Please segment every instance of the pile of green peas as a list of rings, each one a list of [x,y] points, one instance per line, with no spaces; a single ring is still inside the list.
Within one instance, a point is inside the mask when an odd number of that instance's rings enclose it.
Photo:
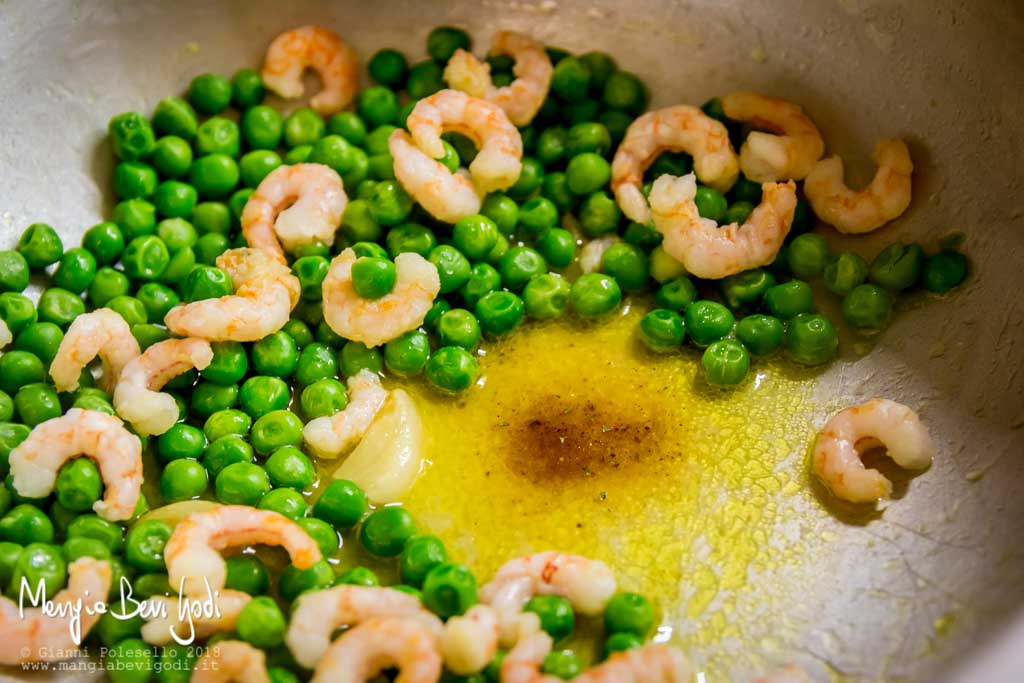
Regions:
[[[386,139],[404,122],[416,100],[442,89],[442,68],[455,49],[472,47],[468,34],[442,26],[427,37],[428,59],[411,65],[399,50],[380,49],[367,65],[375,84],[360,92],[354,109],[325,118],[304,107],[286,116],[264,103],[264,87],[257,71],[243,68],[230,78],[208,72],[193,79],[185,94],[160,100],[149,118],[133,111],[112,117],[107,129],[115,163],[112,188],[117,201],[109,219],[87,229],[78,246],[66,246],[57,231],[42,222],[27,227],[14,249],[0,251],[0,316],[15,338],[0,360],[0,591],[15,600],[23,577],[52,596],[66,583],[68,564],[85,555],[106,560],[113,566],[112,600],[125,576],[136,599],[172,594],[162,551],[173,529],[158,517],[141,519],[153,506],[204,499],[271,510],[296,521],[319,544],[326,560],[305,571],[289,566],[275,578],[258,555],[247,552],[227,557],[227,587],[255,595],[238,621],[237,632],[209,639],[239,638],[267,651],[270,680],[285,683],[306,678],[282,647],[291,602],[304,591],[340,584],[380,585],[388,572],[339,560],[343,534],[357,537],[366,566],[394,562],[395,588],[415,594],[442,619],[463,613],[477,601],[477,582],[470,568],[451,560],[441,539],[420,531],[409,512],[397,505],[373,509],[358,485],[342,479],[323,482],[301,444],[303,422],[342,411],[349,401],[344,379],[364,369],[424,379],[444,392],[466,391],[479,373],[475,352],[484,340],[509,334],[527,319],[552,319],[571,311],[583,318],[599,318],[617,309],[624,292],[642,292],[659,275],[658,236],[649,226],[626,225],[608,189],[611,155],[632,119],[646,108],[647,88],[600,51],[575,56],[549,47],[555,70],[551,94],[534,123],[521,130],[527,154],[518,183],[486,198],[481,213],[448,226],[436,222],[412,201],[395,179]],[[207,369],[181,374],[164,387],[178,402],[180,419],[168,432],[142,441],[156,471],[130,520],[112,524],[91,511],[105,491],[98,466],[90,458],[76,458],[60,468],[52,494],[42,499],[23,499],[12,487],[7,458],[34,426],[73,407],[115,414],[110,397],[85,370],[75,392],[58,393],[47,372],[69,324],[85,311],[107,306],[123,317],[143,349],[169,337],[162,318],[174,305],[232,294],[232,278],[215,263],[224,250],[244,245],[238,220],[251,192],[273,168],[306,161],[327,164],[341,175],[350,199],[336,245],[311,244],[293,256],[291,266],[301,285],[301,300],[285,328],[255,343],[213,343],[214,357]],[[320,288],[332,256],[346,246],[357,252],[352,281],[360,297],[378,298],[393,290],[396,274],[394,260],[400,253],[417,252],[437,266],[443,286],[423,327],[375,349],[338,337],[323,321]],[[154,650],[140,639],[141,619],[103,615],[88,639],[106,647],[113,681],[187,681],[194,649],[174,645]],[[639,645],[650,635],[657,615],[649,600],[624,592],[610,602],[604,615],[604,656]],[[588,238],[622,232],[624,242],[608,252],[601,272],[568,279],[578,248],[576,235],[561,226],[571,214]],[[562,598],[540,595],[527,604],[556,642],[563,643],[577,626],[572,606]],[[544,660],[543,671],[568,679],[584,666],[571,650],[557,650]],[[476,151],[465,137],[448,135],[443,162],[452,170],[471,161]],[[662,155],[648,174],[687,172],[689,161],[681,155]],[[446,673],[446,681],[497,681],[502,652],[483,672],[465,678]],[[495,84],[512,82],[511,59],[489,57]],[[47,285],[36,301],[25,294],[32,278]],[[702,187],[701,202],[710,206],[721,199]]]

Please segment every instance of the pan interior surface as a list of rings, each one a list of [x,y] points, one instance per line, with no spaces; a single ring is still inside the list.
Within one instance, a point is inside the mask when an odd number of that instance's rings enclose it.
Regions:
[[[905,298],[887,330],[864,343],[845,338],[841,358],[822,373],[796,378],[770,368],[768,380],[795,385],[775,408],[809,444],[814,429],[839,408],[877,395],[914,406],[932,432],[940,452],[932,468],[876,515],[858,515],[828,502],[813,488],[791,444],[774,461],[786,473],[763,495],[778,510],[765,534],[756,562],[730,565],[723,546],[721,561],[695,562],[714,553],[712,532],[666,535],[687,545],[653,554],[627,578],[641,586],[649,572],[672,572],[679,591],[662,608],[675,637],[684,638],[697,665],[731,680],[749,680],[756,671],[793,661],[838,680],[937,680],[997,630],[1024,602],[1024,499],[1017,490],[1024,473],[1024,315],[1018,291],[1024,269],[1024,15],[1018,3],[938,1],[925,5],[865,0],[756,2],[711,1],[626,3],[488,0],[480,3],[404,2],[182,2],[90,2],[6,3],[0,11],[0,107],[5,123],[0,154],[5,183],[0,215],[2,244],[10,245],[31,221],[49,222],[70,243],[110,212],[111,153],[104,137],[107,120],[123,110],[150,112],[158,99],[183,90],[194,74],[258,65],[269,41],[283,29],[316,22],[335,28],[366,60],[378,47],[395,46],[417,59],[430,27],[448,23],[468,29],[480,53],[496,29],[518,29],[571,51],[605,50],[650,85],[653,107],[702,101],[740,88],[798,101],[822,130],[829,151],[845,158],[852,185],[871,177],[870,150],[880,137],[904,137],[915,161],[914,200],[906,216],[870,237],[848,238],[825,231],[834,249],[853,249],[869,259],[890,242],[918,240],[933,251],[941,238],[962,232],[972,269],[967,284],[946,297],[916,295]],[[628,533],[643,534],[639,515],[633,530],[598,520],[611,548]],[[726,586],[698,611],[693,598],[708,585]],[[428,510],[435,489],[429,484],[411,503]],[[423,397],[436,420],[452,419],[445,409]],[[528,346],[550,331],[540,330],[515,343]],[[547,522],[553,527],[578,521],[561,515]],[[733,589],[723,567],[742,573]]]

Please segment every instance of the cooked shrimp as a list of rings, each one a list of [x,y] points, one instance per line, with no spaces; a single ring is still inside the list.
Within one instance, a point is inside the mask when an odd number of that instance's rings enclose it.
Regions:
[[[912,192],[911,183],[913,165],[907,145],[901,139],[885,139],[876,144],[872,157],[878,167],[874,178],[864,190],[852,191],[845,185],[843,160],[835,156],[820,160],[809,173],[804,184],[804,191],[811,206],[817,216],[844,234],[857,234],[870,232],[899,217],[909,206]]]
[[[799,666],[795,665],[788,665],[778,670],[755,680],[754,683],[813,683],[813,680],[807,672]]]
[[[935,447],[928,432],[916,414],[908,407],[890,400],[876,398],[840,411],[827,422],[818,436],[812,455],[812,464],[815,473],[830,491],[839,498],[858,503],[869,502],[891,495],[892,483],[876,469],[866,469],[860,455],[866,450],[881,446],[886,448],[889,456],[901,467],[913,470],[922,470],[929,467],[935,454]]]
[[[668,254],[681,263],[688,272],[700,278],[718,279],[753,268],[769,264],[774,260],[791,227],[796,204],[795,184],[792,180],[784,184],[766,183],[762,186],[762,200],[743,224],[718,225],[712,220],[701,217],[694,202],[697,187],[693,173],[682,177],[663,175],[656,180],[650,194],[652,213],[655,227],[664,237],[662,246]]]
[[[349,630],[330,646],[316,665],[311,683],[360,683],[368,681],[388,668],[397,668],[400,672],[394,680],[398,683],[436,683],[441,677],[442,662],[437,643],[437,633],[419,620],[406,617],[383,617],[368,620]]]
[[[278,513],[239,505],[225,505],[210,510],[191,514],[176,526],[164,549],[164,555],[170,584],[177,588],[184,582],[183,595],[205,594],[208,586],[210,590],[216,591],[225,588],[226,566],[220,551],[229,547],[260,544],[283,546],[289,554],[292,563],[299,569],[307,569],[323,558],[316,543],[299,525]]]
[[[479,60],[469,52],[459,49],[455,51],[444,71],[444,78],[452,88],[491,102],[501,107],[513,124],[521,127],[529,124],[542,105],[549,91],[553,70],[551,61],[542,44],[526,35],[512,31],[500,31],[493,36],[490,53],[507,55],[514,58],[513,73],[517,78],[507,86],[496,88],[491,81],[489,64]]]
[[[647,223],[650,219],[650,211],[641,191],[644,171],[663,151],[686,152],[692,156],[697,177],[705,184],[725,193],[734,183],[739,175],[739,164],[730,143],[727,129],[722,123],[705,115],[700,109],[687,105],[679,105],[649,112],[636,119],[629,127],[613,159],[611,186],[621,209],[633,221]]]
[[[556,595],[567,599],[577,611],[585,615],[592,616],[600,613],[616,591],[616,581],[611,570],[605,563],[576,555],[548,551],[512,560],[504,564],[489,583],[482,587],[480,593],[481,601],[492,606],[498,611],[502,643],[508,643],[514,636],[513,629],[517,628],[516,617],[525,603],[535,595]]]
[[[190,683],[271,683],[267,670],[264,652],[245,642],[234,640],[225,640],[208,647],[206,651],[193,665]]]
[[[391,292],[377,299],[366,299],[357,294],[352,284],[351,271],[357,257],[350,247],[334,258],[322,285],[324,320],[332,330],[343,338],[360,342],[370,347],[378,346],[394,339],[422,324],[440,290],[440,281],[436,266],[418,254],[409,252],[400,254],[395,258],[396,282]]]
[[[181,639],[187,639],[191,636],[197,639],[205,639],[215,634],[235,630],[238,617],[242,610],[251,600],[252,596],[245,592],[234,590],[223,590],[214,596],[217,612],[213,615],[190,613],[181,614],[178,610],[182,607],[180,597],[156,596],[148,600],[145,613],[150,614],[162,613],[164,616],[151,619],[141,627],[142,640],[154,645],[166,645],[171,643],[175,635]],[[156,605],[162,605],[162,610],[157,610]]]
[[[482,604],[472,606],[464,615],[449,618],[444,627],[440,642],[440,648],[446,667],[457,674],[468,675],[482,670],[494,657],[498,649],[499,633],[498,614],[492,607]]]
[[[465,135],[475,143],[479,151],[469,168],[470,175],[479,195],[512,186],[518,179],[522,166],[523,145],[521,135],[499,106],[456,90],[446,89],[418,101],[407,120],[407,127],[417,147],[436,160],[444,155],[441,133],[453,131]]]
[[[408,617],[420,620],[430,630],[439,635],[442,627],[440,620],[425,609],[417,597],[390,588],[340,585],[331,588],[304,593],[296,599],[285,638],[285,642],[298,663],[311,669],[321,658],[330,645],[332,633],[342,626],[354,626],[373,618],[386,617]]]
[[[616,235],[610,235],[604,237],[593,239],[585,243],[580,252],[579,260],[580,268],[583,273],[599,272],[602,268],[604,255],[608,248],[622,240]]]
[[[62,340],[50,366],[50,374],[58,391],[65,392],[78,389],[81,372],[97,355],[102,359],[103,373],[99,381],[101,388],[108,392],[114,391],[123,367],[140,355],[140,347],[123,317],[111,309],[101,308],[89,313],[80,315],[73,320]]]
[[[109,521],[119,521],[131,518],[140,495],[143,476],[140,439],[126,429],[118,418],[102,412],[73,408],[64,415],[47,420],[35,426],[27,438],[10,452],[9,461],[13,487],[19,495],[29,498],[42,498],[52,491],[60,468],[70,459],[83,455],[95,461],[104,483],[104,497],[92,505],[99,516]]]
[[[300,247],[318,242],[331,246],[347,205],[347,196],[344,190],[341,177],[330,166],[314,163],[301,163],[289,166],[280,166],[269,173],[260,183],[245,205],[241,218],[242,232],[249,246],[263,249],[285,263],[284,250],[291,252]]]
[[[56,661],[72,657],[85,636],[101,616],[101,612],[93,607],[95,603],[105,601],[110,587],[112,571],[108,562],[85,556],[76,560],[68,566],[68,586],[52,597],[53,606],[44,615],[43,608],[19,607],[19,602],[0,596],[0,664],[11,665],[37,661]],[[75,616],[75,607],[82,607],[80,617]],[[37,586],[31,586],[33,594]]]
[[[114,407],[120,416],[131,424],[134,430],[141,435],[158,435],[167,431],[179,418],[179,409],[172,395],[158,391],[168,380],[193,368],[201,370],[207,367],[212,360],[213,354],[210,343],[202,339],[191,338],[187,339],[168,339],[153,345],[123,368],[113,396]]]
[[[402,130],[395,130],[389,140],[389,150],[394,160],[394,171],[397,179],[410,196],[435,218],[443,222],[454,223],[461,218],[479,213],[482,205],[481,198],[473,184],[462,170],[453,174],[440,162],[431,158],[416,146],[408,134]]]
[[[824,142],[818,129],[798,105],[781,99],[748,92],[736,92],[721,98],[724,114],[731,119],[748,122],[757,128],[771,132],[753,131],[748,135],[740,150],[740,168],[748,179],[761,183],[792,179],[797,180],[805,178],[824,151]]]
[[[383,405],[388,393],[381,385],[379,375],[364,368],[347,380],[349,403],[345,409],[333,415],[316,418],[308,422],[303,429],[303,439],[316,456],[323,458],[338,458],[357,443],[366,432]]]
[[[281,329],[288,321],[291,311],[298,302],[300,293],[299,281],[285,264],[278,261],[262,249],[240,248],[226,251],[217,258],[217,266],[230,274],[235,287],[235,293],[215,299],[203,300],[177,306],[166,314],[164,322],[173,333],[215,341],[257,341]]]
[[[540,670],[544,658],[551,652],[553,644],[551,636],[544,632],[538,630],[521,637],[503,659],[500,670],[500,683],[559,683],[562,679],[553,675],[542,674]]]
[[[265,86],[286,100],[301,97],[304,91],[302,76],[307,67],[317,71],[322,80],[322,90],[310,99],[310,106],[323,116],[329,116],[344,108],[354,97],[358,88],[358,56],[335,32],[321,26],[309,25],[284,32],[274,39],[267,51],[261,73]]]

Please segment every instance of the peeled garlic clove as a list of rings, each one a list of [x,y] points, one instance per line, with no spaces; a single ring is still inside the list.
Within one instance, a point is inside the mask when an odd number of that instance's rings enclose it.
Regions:
[[[333,477],[347,479],[362,487],[372,504],[382,504],[401,501],[411,488],[419,472],[423,458],[423,426],[414,402],[408,394],[400,389],[394,389],[390,394],[360,443],[335,471]]]

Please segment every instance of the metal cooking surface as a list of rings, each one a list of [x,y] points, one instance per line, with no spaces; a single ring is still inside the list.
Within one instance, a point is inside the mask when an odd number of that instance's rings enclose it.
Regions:
[[[842,358],[821,375],[817,390],[824,406],[838,406],[878,394],[917,406],[940,446],[933,469],[913,481],[907,494],[875,518],[848,523],[833,516],[816,527],[791,531],[820,536],[813,559],[752,581],[773,598],[772,609],[759,617],[762,662],[796,661],[857,680],[934,680],[1024,603],[1024,497],[1018,493],[1024,470],[1024,316],[1018,290],[1024,268],[1024,91],[1024,20],[1019,3],[906,3],[860,0],[748,3],[735,0],[633,3],[487,0],[458,7],[446,2],[186,2],[0,2],[0,167],[4,183],[0,197],[0,241],[8,248],[29,222],[48,221],[70,242],[109,211],[110,154],[103,137],[109,116],[130,108],[149,113],[157,100],[184,87],[194,74],[257,65],[270,39],[285,27],[320,22],[337,29],[366,58],[377,48],[391,45],[420,56],[426,31],[443,22],[467,27],[481,47],[496,28],[519,28],[570,50],[603,49],[651,84],[655,105],[702,101],[737,88],[751,88],[800,102],[821,128],[830,151],[844,155],[854,182],[871,176],[867,155],[880,136],[906,136],[915,161],[914,200],[908,215],[870,238],[842,239],[830,231],[833,246],[853,248],[868,257],[896,238],[917,239],[934,249],[939,236],[963,231],[973,268],[970,282],[946,300],[917,296],[904,299],[893,323],[866,356],[846,338]],[[738,680],[753,670],[748,645],[725,638],[693,653],[697,660],[718,648],[735,653]]]

